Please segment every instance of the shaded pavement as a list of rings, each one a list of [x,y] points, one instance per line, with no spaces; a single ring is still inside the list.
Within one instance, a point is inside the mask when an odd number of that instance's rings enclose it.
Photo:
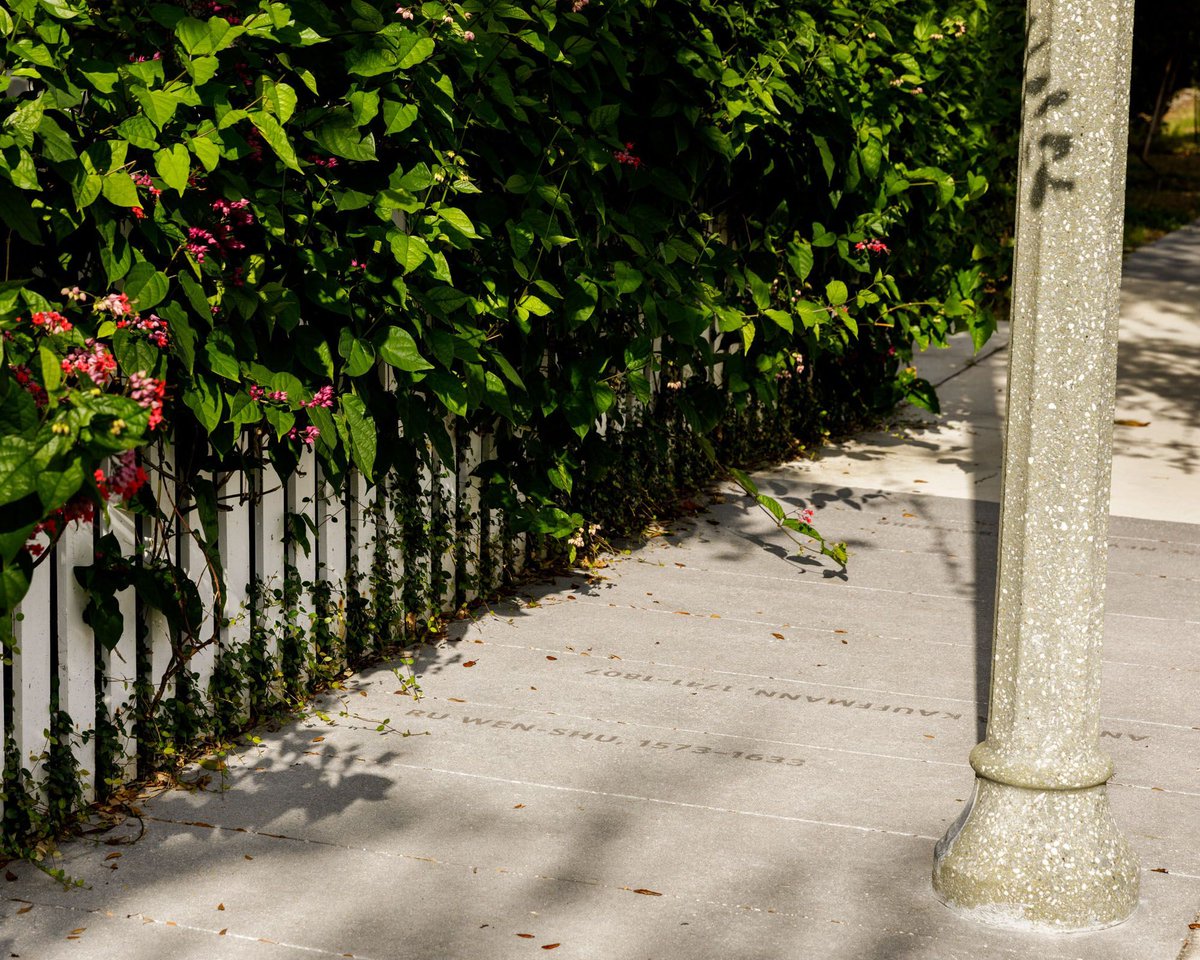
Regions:
[[[1200,921],[1200,710],[1200,500],[1196,495],[1200,377],[1200,228],[1192,227],[1134,255],[1127,261],[1118,419],[1111,539],[1102,740],[1117,762],[1111,805],[1143,863],[1142,906],[1128,923],[1102,933],[1049,938],[966,922],[934,901],[929,884],[933,845],[967,802],[974,778],[965,758],[979,736],[987,692],[1005,358],[1002,333],[976,361],[953,349],[917,360],[923,374],[942,383],[943,419],[908,413],[892,428],[757,475],[762,487],[793,507],[813,506],[821,530],[850,542],[853,558],[845,576],[809,558],[794,559],[768,517],[731,489],[717,495],[707,509],[605,568],[521,591],[419,655],[422,698],[414,702],[388,667],[358,675],[315,716],[247,745],[204,790],[169,792],[145,803],[145,835],[132,846],[79,841],[66,845],[63,867],[84,886],[67,891],[28,865],[15,865],[0,902],[0,957],[211,958],[517,958],[539,956],[617,960],[848,958],[905,960],[1025,957],[1148,960],[1200,956],[1188,924]]]

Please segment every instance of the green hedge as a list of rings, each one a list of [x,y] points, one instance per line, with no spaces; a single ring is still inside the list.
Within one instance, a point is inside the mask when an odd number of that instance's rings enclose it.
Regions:
[[[147,3],[14,0],[1,10],[0,205],[6,229],[0,322],[5,337],[0,386],[0,608],[10,609],[26,587],[35,521],[57,523],[115,494],[106,457],[159,440],[161,415],[179,437],[208,438],[211,465],[247,446],[286,473],[307,441],[335,482],[353,466],[373,476],[447,449],[447,415],[496,433],[499,456],[483,466],[490,502],[507,506],[517,527],[565,539],[587,523],[577,475],[594,491],[612,460],[596,423],[664,402],[697,437],[751,405],[768,413],[799,382],[815,405],[811,425],[898,402],[937,403],[906,362],[912,351],[965,329],[981,344],[994,326],[989,297],[1004,278],[1019,87],[1020,6],[1010,0],[773,0],[530,0],[401,6],[376,0]],[[137,509],[155,509],[135,486],[116,489]],[[651,394],[654,378],[672,387],[667,402]],[[47,333],[50,310],[70,319]]]

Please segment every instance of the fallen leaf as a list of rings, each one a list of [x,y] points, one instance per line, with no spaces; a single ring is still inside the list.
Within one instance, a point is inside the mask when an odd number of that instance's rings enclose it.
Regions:
[[[466,702],[463,698],[446,698],[451,702],[462,703]]]
[[[118,859],[124,855],[120,852],[111,852],[104,858],[106,861],[111,860]]]
[[[1114,425],[1130,427],[1146,427],[1150,425],[1150,422],[1131,419],[1114,419]]]
[[[514,809],[520,809],[525,807],[524,803],[519,803],[514,806]]]
[[[846,639],[842,639],[840,643],[848,645],[848,641]]]
[[[23,914],[29,912],[33,909],[33,905],[28,905],[18,909],[17,913],[18,915]]]
[[[1159,787],[1155,786],[1157,787],[1151,787],[1151,791],[1164,792],[1164,788]]]
[[[248,855],[244,855],[244,859],[248,861],[252,860],[255,858],[253,856],[246,854]]]
[[[225,936],[227,933],[228,928],[224,928],[219,931],[218,936]]]
[[[226,909],[224,903],[223,905],[223,902],[217,905],[216,910],[220,911],[224,911]]]
[[[476,665],[477,661],[473,660],[463,662],[462,666],[467,668],[472,667]]]
[[[173,927],[175,927],[178,925],[177,922],[173,921],[167,921],[166,920],[165,925]]]
[[[622,658],[617,655],[613,654],[609,654],[609,659],[616,660],[621,660]]]
[[[924,738],[929,739],[935,739],[935,735],[923,734]]]
[[[902,516],[906,518],[914,518],[917,516],[916,515],[909,513],[903,513]]]
[[[315,743],[322,742],[323,742],[325,738],[323,736],[319,736],[312,739],[311,742]]]
[[[530,939],[534,938],[534,934],[528,933],[519,933],[515,935],[520,938]]]
[[[1192,923],[1188,925],[1188,928],[1193,930],[1200,929],[1200,923]]]
[[[927,481],[921,479],[917,479],[912,482],[922,484],[927,483]]]
[[[691,614],[687,611],[675,611],[675,614],[680,615],[686,616],[690,616]]]
[[[685,563],[675,562],[675,566],[679,568],[686,568],[686,567]]]
[[[1170,872],[1165,868],[1151,868],[1150,872],[1162,873],[1163,874],[1167,874]]]
[[[82,934],[87,928],[80,928],[72,929],[71,934],[75,935]]]
[[[772,632],[771,636],[779,640],[784,640],[785,638],[783,634],[776,632]]]
[[[556,661],[558,658],[554,656],[548,655],[547,654],[546,659],[549,661]]]
[[[633,893],[650,896],[661,896],[663,895],[659,892],[644,888],[633,889]]]
[[[557,943],[546,944],[541,947],[544,950],[551,950],[557,948],[562,944],[555,942]]]
[[[835,629],[834,632],[836,634],[845,634],[848,632],[844,629]]]

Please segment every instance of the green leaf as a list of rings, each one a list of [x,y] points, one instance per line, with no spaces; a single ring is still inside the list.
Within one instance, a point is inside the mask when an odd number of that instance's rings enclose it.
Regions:
[[[210,172],[216,168],[220,160],[220,149],[215,142],[205,135],[197,135],[188,140],[188,147],[204,167],[206,171]]]
[[[393,256],[404,272],[408,273],[420,266],[428,257],[430,250],[425,241],[419,237],[409,235],[397,230],[389,234],[389,240]]]
[[[422,356],[412,335],[406,330],[397,326],[388,326],[378,347],[379,356],[387,363],[395,368],[409,372],[416,372],[433,369],[433,365]]]
[[[452,374],[441,370],[435,370],[428,375],[426,381],[434,393],[450,413],[460,416],[465,416],[468,409],[468,397],[466,388],[458,378]]]
[[[644,280],[643,274],[624,261],[618,261],[614,266],[614,273],[618,290],[623,294],[631,293],[637,290],[642,284]]]
[[[789,262],[797,278],[802,282],[806,280],[812,271],[814,260],[813,248],[810,243],[800,241],[789,244],[788,251]]]
[[[117,132],[132,145],[141,149],[154,150],[158,149],[157,130],[153,124],[143,115],[136,115],[125,120],[117,126]]]
[[[294,88],[283,82],[264,78],[263,85],[263,103],[266,108],[277,117],[281,124],[286,123],[294,113],[298,99]]]
[[[142,261],[135,264],[126,276],[124,287],[126,293],[136,305],[139,311],[144,312],[158,305],[165,297],[169,288],[169,281],[165,274],[155,270],[154,265],[147,261]]]
[[[48,392],[57,391],[62,382],[62,368],[58,355],[45,344],[41,344],[38,349],[43,385]]]
[[[31,442],[17,436],[0,436],[0,505],[12,503],[33,492],[36,469],[33,457],[36,449]]]
[[[240,366],[235,354],[235,349],[232,337],[226,331],[218,329],[213,331],[205,338],[204,349],[210,367],[214,374],[236,383],[241,383],[241,373]]]
[[[385,100],[382,107],[385,123],[385,134],[392,135],[402,132],[414,123],[418,116],[418,107],[411,103],[401,103],[391,100]]]
[[[752,497],[757,497],[759,493],[757,486],[746,473],[738,469],[730,467],[729,472],[735,481]]]
[[[789,334],[794,332],[794,321],[792,316],[787,312],[775,309],[767,309],[763,311],[766,316]]]
[[[460,233],[471,239],[481,239],[471,221],[463,211],[453,207],[443,207],[436,211],[438,215]]]
[[[940,406],[935,389],[926,379],[917,378],[906,387],[905,399],[911,404],[934,413],[940,413]]]
[[[832,183],[832,179],[836,167],[832,152],[825,137],[813,136],[812,139],[814,144],[817,148],[819,153],[824,171],[828,182]]]
[[[59,508],[83,486],[84,476],[82,467],[78,460],[69,463],[62,471],[44,470],[39,472],[36,482],[38,496],[45,511],[49,512]]]
[[[134,87],[134,95],[139,102],[146,117],[160,130],[172,119],[179,104],[178,97],[160,90],[149,90],[139,87]]]
[[[406,70],[427,59],[432,55],[435,49],[434,41],[428,37],[418,37],[411,32],[403,35],[397,46],[398,64],[400,68]],[[412,42],[407,42],[411,38]]]
[[[882,142],[872,136],[860,149],[860,155],[863,171],[873,178],[878,176],[882,162],[883,148]]]
[[[338,343],[338,353],[345,361],[343,371],[347,376],[354,377],[361,376],[373,368],[375,364],[375,354],[374,349],[369,342],[356,337],[349,328],[344,328],[340,331]]]
[[[348,111],[339,111],[333,113],[328,119],[315,128],[314,135],[318,143],[335,156],[350,160],[367,161],[376,160],[374,136],[370,133],[364,135]]]
[[[186,147],[176,142],[170,146],[157,151],[154,156],[156,170],[164,182],[178,193],[182,195],[187,186],[190,173],[190,158]]]
[[[103,196],[111,203],[117,206],[126,208],[141,207],[142,201],[138,194],[136,186],[128,174],[121,169],[102,178],[101,188]]]
[[[537,316],[545,316],[551,314],[551,308],[543,301],[539,298],[531,294],[527,294],[517,304],[518,308],[526,310],[530,313]]]
[[[826,287],[826,296],[830,304],[834,306],[839,306],[845,303],[849,296],[847,287],[845,283],[839,280],[831,280]]]
[[[14,562],[6,562],[0,569],[0,610],[12,611],[27,593],[30,585],[30,560],[27,553],[22,552],[17,555]]]
[[[260,111],[250,115],[251,122],[262,135],[264,140],[272,149],[283,163],[290,169],[299,172],[300,168],[296,155],[287,135],[274,116]]]
[[[374,420],[367,414],[365,406],[361,398],[353,394],[344,394],[341,398],[339,415],[343,418],[349,438],[350,452],[356,466],[368,480],[372,479],[377,445],[377,434]]]
[[[195,87],[199,88],[208,82],[217,72],[219,65],[219,59],[214,56],[201,56],[189,59],[184,58],[183,65],[191,76]]]

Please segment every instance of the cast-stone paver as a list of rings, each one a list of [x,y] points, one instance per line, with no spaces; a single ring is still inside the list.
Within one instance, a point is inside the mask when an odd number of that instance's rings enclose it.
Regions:
[[[935,902],[929,885],[933,846],[968,800],[974,777],[966,761],[985,714],[997,524],[1005,343],[1003,330],[977,360],[957,347],[917,359],[922,374],[942,383],[943,419],[910,412],[892,428],[758,474],[759,484],[792,506],[814,506],[821,529],[852,544],[848,573],[789,554],[787,542],[747,499],[728,488],[666,534],[599,569],[520,588],[418,655],[422,698],[408,696],[389,666],[366,671],[321,704],[322,712],[243,747],[203,789],[171,791],[145,801],[142,825],[128,820],[112,837],[66,844],[61,866],[83,885],[67,891],[27,864],[14,865],[0,910],[0,958],[358,958],[388,960],[502,960],[548,955],[586,960],[800,960],[974,960],[1035,956],[1052,960],[1176,960],[1200,956],[1189,924],[1200,922],[1200,708],[1200,498],[1196,497],[1200,371],[1200,227],[1191,227],[1127,261],[1118,418],[1148,426],[1117,426],[1101,740],[1118,765],[1110,791],[1114,813],[1142,859],[1142,906],[1128,923],[1101,933],[1052,938],[968,923]],[[137,843],[106,845],[143,827]]]

